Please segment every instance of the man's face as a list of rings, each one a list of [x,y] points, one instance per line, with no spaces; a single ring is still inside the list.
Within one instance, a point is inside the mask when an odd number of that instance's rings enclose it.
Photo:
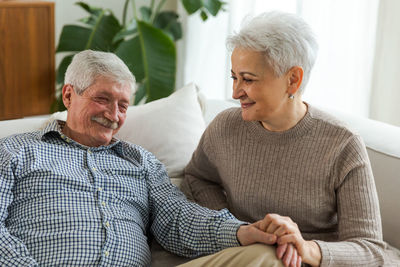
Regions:
[[[71,84],[64,85],[63,92],[63,101],[68,110],[67,123],[63,130],[65,134],[74,140],[86,146],[96,147],[109,144],[114,134],[116,134],[123,124],[125,120],[130,98],[130,88],[128,83],[122,84],[117,83],[105,77],[98,77],[92,85],[87,88],[82,95],[76,94]]]

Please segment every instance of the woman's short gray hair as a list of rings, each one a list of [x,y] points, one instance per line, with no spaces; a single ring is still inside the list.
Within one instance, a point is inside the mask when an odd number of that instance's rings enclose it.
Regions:
[[[65,74],[64,84],[71,84],[74,88],[75,92],[80,95],[90,86],[95,82],[96,78],[100,77],[105,77],[120,84],[128,83],[133,93],[135,86],[135,78],[124,62],[119,57],[112,53],[89,50],[84,50],[84,51],[77,53],[74,57]]]
[[[301,95],[309,79],[310,73],[316,59],[318,49],[318,45],[311,29],[307,23],[301,18],[293,14],[275,11],[270,12],[263,13],[243,23],[240,32],[228,37],[227,42],[227,46],[230,51],[237,47],[261,52],[265,55],[267,63],[273,70],[275,75],[279,77],[286,73],[292,66],[300,66],[304,69],[303,81],[300,88]]]

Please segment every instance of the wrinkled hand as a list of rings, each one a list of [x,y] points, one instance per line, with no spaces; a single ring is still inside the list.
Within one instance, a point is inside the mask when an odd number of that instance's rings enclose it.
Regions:
[[[264,219],[257,222],[257,228],[268,233],[276,235],[278,237],[277,242],[278,243],[277,256],[278,258],[282,258],[284,247],[282,246],[293,244],[297,251],[303,262],[307,263],[313,266],[319,266],[321,258],[321,253],[318,245],[313,241],[308,241],[304,240],[298,227],[289,217],[281,216],[277,214],[267,214]],[[283,260],[286,258],[284,256]]]
[[[265,231],[260,230],[257,226],[262,221],[259,221],[254,224],[248,225],[241,225],[237,233],[237,237],[241,245],[248,245],[256,243],[261,243],[269,245],[274,245],[277,241],[277,236],[274,234],[268,233]],[[281,259],[285,266],[296,267],[301,267],[301,258],[298,254],[296,248],[291,244],[284,244],[277,247],[277,255],[280,255],[279,259]]]
[[[237,237],[240,244],[244,246],[249,245],[256,243],[261,243],[269,245],[271,245],[275,244],[277,240],[277,236],[273,234],[267,233],[254,226],[254,224],[250,224],[252,225],[244,225],[240,226],[237,232]]]

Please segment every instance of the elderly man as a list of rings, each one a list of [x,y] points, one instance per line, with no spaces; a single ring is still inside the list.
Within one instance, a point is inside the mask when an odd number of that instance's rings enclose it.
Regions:
[[[255,225],[249,225],[237,220],[226,210],[212,211],[187,201],[183,194],[171,183],[162,164],[150,153],[138,146],[113,138],[124,123],[134,82],[134,77],[124,63],[114,54],[87,50],[76,55],[67,70],[62,94],[64,103],[68,110],[67,122],[53,121],[40,131],[16,135],[0,140],[0,266],[149,266],[151,258],[147,235],[151,233],[163,247],[177,254],[190,257],[214,253],[226,248],[257,243],[272,244],[276,242],[276,237],[258,230]],[[262,245],[260,255],[265,254],[264,248],[272,248]],[[287,249],[288,259],[295,258]],[[258,251],[256,246],[251,251]]]

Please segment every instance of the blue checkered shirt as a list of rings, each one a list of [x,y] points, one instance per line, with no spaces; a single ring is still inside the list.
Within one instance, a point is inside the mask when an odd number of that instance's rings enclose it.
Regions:
[[[170,182],[164,167],[153,155],[142,148],[116,139],[109,146],[93,147],[86,147],[68,138],[61,133],[62,122],[55,121],[41,131],[11,136],[0,140],[0,266],[146,266],[150,264],[151,258],[148,240],[149,233],[165,248],[176,254],[189,257],[213,253],[227,247],[239,246],[235,233],[242,222],[237,220],[226,210],[212,211],[187,201],[183,194]]]

